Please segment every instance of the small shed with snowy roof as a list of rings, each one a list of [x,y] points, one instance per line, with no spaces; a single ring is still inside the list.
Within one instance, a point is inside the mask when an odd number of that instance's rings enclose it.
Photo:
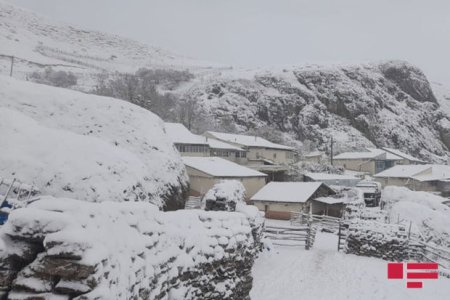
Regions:
[[[320,197],[326,197],[337,194],[336,192],[325,184],[318,182],[270,182],[254,195],[250,199],[253,204],[258,207],[258,209],[265,212],[266,218],[281,219],[290,219],[291,212],[310,211],[312,201]]]
[[[240,181],[246,189],[246,197],[249,198],[252,196],[266,184],[266,179],[267,175],[257,171],[224,159],[217,157],[182,157],[190,179],[190,192],[192,196],[199,196],[204,194],[216,184],[222,180],[232,179]]]

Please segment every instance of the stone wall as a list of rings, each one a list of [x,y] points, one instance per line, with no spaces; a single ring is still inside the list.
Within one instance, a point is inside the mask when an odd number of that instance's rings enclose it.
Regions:
[[[146,203],[91,203],[69,199],[59,199],[44,197],[26,208],[15,210],[1,232],[0,259],[0,286],[5,299],[117,299],[152,299],[248,299],[252,283],[251,268],[260,246],[257,238],[262,232],[262,224],[248,208],[240,208],[241,212],[207,212],[198,210],[167,212],[161,212],[153,205]]]
[[[371,221],[360,221],[355,223],[350,224],[348,231],[346,242],[346,253],[367,256],[375,257],[391,261],[401,261],[408,260],[410,256],[409,242],[405,228],[401,226],[393,224],[387,224]]]

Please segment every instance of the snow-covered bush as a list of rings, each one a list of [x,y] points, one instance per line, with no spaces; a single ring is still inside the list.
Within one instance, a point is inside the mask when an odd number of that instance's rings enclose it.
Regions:
[[[447,199],[427,192],[413,191],[403,187],[397,187],[389,186],[384,189],[382,193],[382,201],[386,203],[385,208],[389,215],[391,222],[395,222],[399,221],[408,227],[410,222],[412,222],[414,231],[418,230],[418,234],[423,236],[426,241],[431,241],[438,245],[450,247],[450,208],[441,202],[448,200]]]
[[[51,68],[47,68],[42,72],[34,72],[30,74],[29,79],[34,82],[53,86],[66,88],[74,86],[77,84],[77,77],[72,72],[60,71],[56,71]]]
[[[162,120],[150,112],[127,102],[111,98],[101,97],[58,88],[0,77],[0,125],[3,142],[0,148],[0,178],[15,178],[35,186],[43,193],[57,197],[66,197],[95,202],[108,201],[145,201],[154,203],[160,207],[173,208],[183,207],[186,193],[188,180],[184,166],[178,153],[165,133]]]
[[[247,299],[252,285],[251,269],[257,251],[249,222],[244,214],[225,212],[207,212],[199,210],[160,212],[156,206],[143,202],[110,202],[94,203],[69,199],[58,199],[51,197],[44,197],[24,208],[13,211],[8,222],[0,231],[0,289],[9,293],[8,299],[53,299],[52,296],[59,295],[60,299],[118,299],[140,299],[144,300],[163,299]]]
[[[204,196],[202,200],[205,210],[231,211],[235,211],[237,203],[244,203],[245,197],[245,188],[242,183],[236,180],[223,180],[213,186]]]

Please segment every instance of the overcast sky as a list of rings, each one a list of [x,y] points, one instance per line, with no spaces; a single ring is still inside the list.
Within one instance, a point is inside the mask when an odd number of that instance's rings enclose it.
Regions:
[[[19,0],[8,0],[21,6],[37,11],[54,19],[93,29],[119,34],[195,58],[242,66],[287,65],[313,63],[373,61],[387,59],[401,59],[410,61],[423,69],[431,80],[438,81],[450,86],[450,0],[218,0]]]

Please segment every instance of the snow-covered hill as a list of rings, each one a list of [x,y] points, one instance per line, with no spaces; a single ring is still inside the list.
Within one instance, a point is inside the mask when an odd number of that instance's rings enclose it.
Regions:
[[[335,148],[338,152],[364,146],[387,146],[396,148],[430,161],[439,161],[441,156],[447,156],[450,145],[450,134],[449,110],[441,107],[443,103],[437,100],[426,77],[421,70],[405,62],[399,61],[390,61],[379,63],[344,66],[317,66],[295,67],[284,69],[260,70],[241,72],[234,70],[196,82],[189,91],[193,99],[197,99],[205,115],[210,116],[218,123],[227,124],[232,123],[236,125],[236,131],[243,132],[257,128],[270,128],[279,133],[287,133],[290,138],[302,141],[309,141],[321,148],[328,146],[332,136],[336,142]]]
[[[0,74],[9,74],[10,68],[10,56],[15,56],[14,75],[19,78],[25,78],[28,73],[50,66],[56,69],[74,72],[79,76],[82,87],[89,88],[92,84],[92,75],[97,73],[104,72],[134,72],[141,67],[154,68],[189,69],[193,71],[201,71],[209,68],[215,64],[200,61],[174,54],[160,48],[148,46],[130,39],[105,33],[81,29],[68,25],[51,21],[30,11],[16,7],[0,0]]]
[[[78,77],[77,89],[88,91],[95,85],[97,74],[105,72],[133,72],[142,67],[183,70],[187,69],[196,76],[190,82],[184,83],[173,91],[183,97],[188,95],[199,102],[198,106],[208,120],[202,124],[224,130],[261,132],[269,139],[276,138],[275,142],[291,142],[294,146],[305,141],[308,148],[326,150],[333,136],[337,152],[368,146],[387,146],[396,148],[429,161],[444,161],[450,152],[450,97],[444,95],[450,95],[443,86],[433,85],[438,93],[433,93],[432,88],[421,70],[405,62],[398,61],[369,64],[326,66],[311,66],[280,68],[265,68],[250,70],[224,68],[219,65],[186,58],[124,38],[104,33],[79,29],[71,26],[50,21],[33,13],[0,1],[0,74],[9,74],[11,55],[15,55],[14,77],[22,79],[32,72],[50,66],[54,69],[74,72]],[[193,128],[198,130],[213,129],[203,126],[197,128]]]
[[[0,76],[0,135],[3,141],[0,150],[0,177],[17,178],[23,182],[36,185],[43,193],[58,197],[70,197],[82,200],[98,202],[107,201],[150,201],[162,207],[164,203],[169,206],[182,205],[187,187],[187,177],[184,166],[179,155],[165,133],[162,120],[149,111],[124,101],[111,98],[90,95],[74,91],[26,82]]]

